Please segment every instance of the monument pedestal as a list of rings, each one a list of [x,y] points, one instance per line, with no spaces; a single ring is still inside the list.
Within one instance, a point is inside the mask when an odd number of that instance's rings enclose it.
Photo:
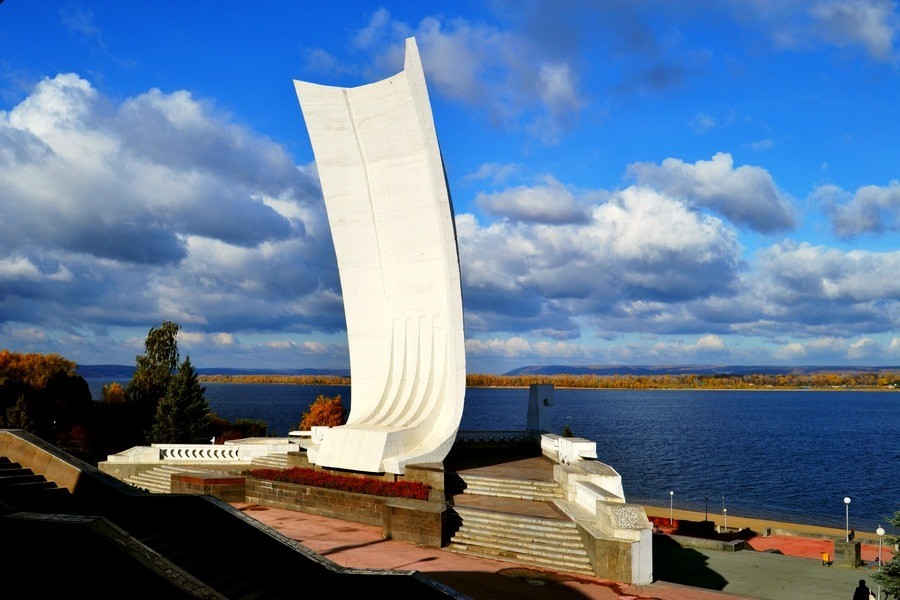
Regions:
[[[859,541],[848,541],[840,540],[834,542],[834,565],[856,568],[861,565],[861,545]]]

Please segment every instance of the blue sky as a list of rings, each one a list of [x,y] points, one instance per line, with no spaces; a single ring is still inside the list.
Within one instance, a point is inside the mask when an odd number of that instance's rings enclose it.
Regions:
[[[313,156],[292,80],[351,87],[382,79],[401,70],[405,37],[416,36],[456,214],[463,291],[468,373],[502,373],[522,365],[898,365],[900,361],[900,9],[894,0],[617,1],[301,2],[51,1],[5,0],[0,9],[0,349],[59,354],[80,364],[133,364],[149,329],[169,319],[182,325],[178,348],[198,367],[349,368],[338,273]]]

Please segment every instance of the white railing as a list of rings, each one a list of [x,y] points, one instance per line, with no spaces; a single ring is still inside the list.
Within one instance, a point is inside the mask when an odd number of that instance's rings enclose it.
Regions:
[[[114,463],[152,463],[156,462],[175,463],[249,463],[256,458],[278,453],[287,453],[298,448],[297,443],[285,438],[244,438],[246,439],[228,441],[221,445],[209,444],[153,444],[149,446],[134,447],[114,455],[109,455],[107,461]]]
[[[477,431],[476,430],[459,430],[456,437],[457,441],[470,442],[517,442],[526,441],[532,439],[532,432],[517,430]]]

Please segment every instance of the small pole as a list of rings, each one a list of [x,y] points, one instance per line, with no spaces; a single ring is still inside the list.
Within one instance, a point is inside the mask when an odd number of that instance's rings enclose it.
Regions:
[[[878,570],[880,574],[883,570],[882,547],[882,539],[885,533],[885,531],[880,525],[876,530],[879,539],[878,560]],[[878,592],[877,600],[881,600],[881,584],[879,581]]]
[[[850,497],[845,497],[843,501],[844,501],[845,505],[845,529],[846,533],[845,536],[845,540],[848,544],[850,540],[849,535],[849,506],[851,502]]]

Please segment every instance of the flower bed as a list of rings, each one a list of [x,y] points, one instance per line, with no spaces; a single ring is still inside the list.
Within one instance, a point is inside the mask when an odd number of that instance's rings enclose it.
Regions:
[[[357,493],[377,496],[406,498],[418,500],[428,500],[431,486],[417,481],[400,481],[394,482],[365,477],[338,475],[316,469],[299,467],[284,469],[253,469],[247,472],[250,477],[267,480],[290,483]]]

